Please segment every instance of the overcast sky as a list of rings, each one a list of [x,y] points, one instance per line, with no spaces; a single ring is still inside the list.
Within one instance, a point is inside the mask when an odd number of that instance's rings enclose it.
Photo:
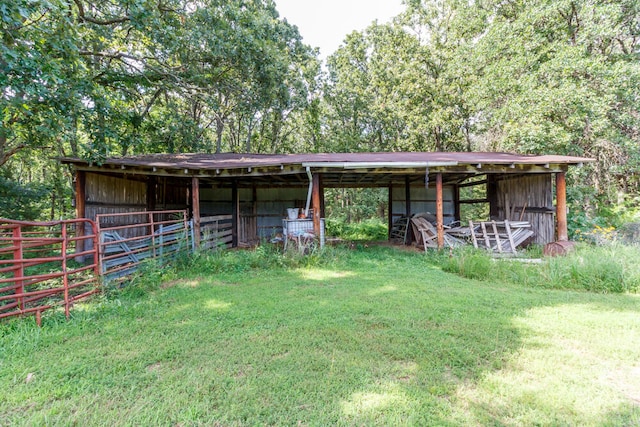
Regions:
[[[401,0],[274,0],[281,17],[286,18],[289,23],[297,26],[306,44],[320,48],[320,55],[323,60],[335,51],[343,41],[346,35],[355,30],[363,30],[373,21],[377,19],[379,23],[384,23],[389,21],[403,10]]]

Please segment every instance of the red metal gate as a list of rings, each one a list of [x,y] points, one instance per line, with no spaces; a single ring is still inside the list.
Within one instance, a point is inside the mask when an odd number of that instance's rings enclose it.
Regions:
[[[99,280],[96,225],[93,221],[84,219],[44,222],[29,222],[0,219],[0,318],[30,314],[35,314],[38,325],[42,311],[57,306],[63,305],[67,317],[74,302],[100,291]]]

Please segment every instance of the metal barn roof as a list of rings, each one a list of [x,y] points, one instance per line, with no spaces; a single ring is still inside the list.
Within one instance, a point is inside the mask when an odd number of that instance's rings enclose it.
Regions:
[[[498,152],[366,152],[362,153],[254,154],[238,154],[232,153],[210,154],[194,153],[172,154],[151,154],[108,158],[98,165],[77,158],[62,158],[61,162],[75,165],[76,169],[101,173],[185,177],[195,176],[206,179],[222,179],[229,178],[266,183],[277,176],[281,183],[308,183],[306,171],[323,173],[323,184],[327,186],[380,186],[403,182],[406,176],[412,176],[414,180],[424,179],[425,174],[442,173],[446,182],[459,182],[471,176],[492,173],[546,173],[566,171],[569,166],[592,162],[591,158],[553,155],[527,155]]]

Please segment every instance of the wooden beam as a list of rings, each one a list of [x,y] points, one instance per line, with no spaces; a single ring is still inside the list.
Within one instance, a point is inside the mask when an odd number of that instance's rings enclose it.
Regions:
[[[78,170],[76,173],[75,190],[76,188],[76,216],[78,219],[85,218],[86,183],[86,172]]]
[[[405,177],[405,216],[409,219],[411,216],[411,200],[410,187],[410,178],[407,174]],[[404,244],[410,245],[413,239],[412,228],[409,220],[408,219],[407,228],[407,232],[406,230],[407,238]]]
[[[484,180],[473,181],[460,183],[458,186],[461,188],[471,187],[474,186],[486,184],[489,181],[486,179],[482,179]]]
[[[321,176],[320,179],[320,218],[325,218],[325,200],[324,189],[323,176]]]
[[[191,196],[192,216],[194,231],[194,239],[196,248],[200,248],[200,206],[199,177],[193,177],[191,184]]]
[[[152,211],[156,210],[157,190],[157,176],[148,176],[146,188],[146,208],[148,211]]]
[[[557,226],[557,241],[568,241],[567,211],[566,186],[566,178],[564,172],[556,173],[556,204]]]
[[[460,189],[459,185],[455,185],[453,186],[453,190],[454,216],[455,220],[459,222],[461,215],[460,204],[461,206],[460,199]]]
[[[232,247],[238,247],[239,225],[239,214],[240,212],[239,203],[238,186],[235,180],[232,185],[232,242]]]
[[[389,185],[388,188],[388,238],[390,241],[391,237],[391,233],[393,224],[393,186]]]
[[[443,212],[443,191],[442,174],[438,173],[436,176],[436,216],[437,238],[437,244],[439,249],[444,248],[444,235]]]
[[[316,173],[313,175],[312,182],[312,198],[313,220],[313,226],[314,232],[316,236],[320,237],[321,231],[321,223],[320,219],[321,209],[320,197],[321,191],[321,182],[320,175]]]
[[[498,218],[498,192],[497,177],[494,175],[487,175],[486,194],[487,200],[489,203],[489,217],[494,220]]]
[[[484,203],[488,203],[489,201],[488,199],[484,198],[479,198],[477,199],[469,199],[459,200],[458,203],[461,204],[471,204]]]

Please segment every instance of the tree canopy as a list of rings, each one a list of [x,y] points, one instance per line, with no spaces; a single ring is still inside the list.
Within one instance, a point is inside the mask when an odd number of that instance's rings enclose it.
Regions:
[[[263,152],[417,150],[490,150],[581,155],[597,158],[595,167],[578,172],[582,198],[597,196],[609,201],[623,193],[629,198],[640,190],[640,5],[634,0],[509,0],[405,0],[405,11],[388,24],[374,22],[366,30],[351,32],[322,68],[315,49],[304,44],[297,28],[279,16],[273,0],[111,0],[100,2],[81,0],[0,0],[0,69],[2,125],[0,129],[0,190],[37,196],[54,191],[52,212],[62,215],[69,206],[71,173],[50,159],[55,156],[75,156],[99,163],[105,156],[157,152]]]

